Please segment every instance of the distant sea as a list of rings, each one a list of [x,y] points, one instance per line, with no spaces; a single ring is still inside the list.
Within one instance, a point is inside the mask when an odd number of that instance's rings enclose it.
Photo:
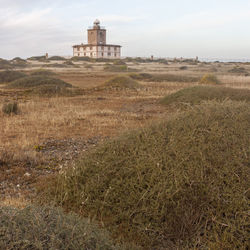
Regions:
[[[221,58],[199,58],[199,61],[209,62],[213,62],[217,61],[222,62],[250,62],[250,58],[242,58],[238,59],[234,58],[231,59],[227,58],[229,59]]]

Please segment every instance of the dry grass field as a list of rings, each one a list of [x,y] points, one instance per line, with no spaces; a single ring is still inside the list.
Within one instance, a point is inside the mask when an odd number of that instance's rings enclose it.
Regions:
[[[45,179],[56,174],[67,167],[91,149],[108,140],[135,129],[147,127],[151,124],[175,115],[182,110],[178,105],[164,106],[159,100],[182,89],[200,85],[199,80],[204,74],[212,74],[218,78],[221,87],[250,90],[250,64],[230,63],[205,63],[171,62],[167,64],[152,62],[143,63],[137,62],[127,62],[130,71],[110,72],[104,70],[105,63],[89,62],[75,62],[74,66],[60,67],[64,62],[59,61],[48,63],[36,61],[28,61],[28,65],[23,68],[14,67],[13,71],[21,71],[29,76],[33,72],[42,69],[56,73],[55,77],[76,87],[78,92],[71,95],[62,95],[56,94],[52,96],[40,95],[29,92],[30,88],[8,88],[8,82],[0,82],[0,109],[6,104],[16,102],[18,106],[17,114],[0,111],[0,204],[22,208],[31,203],[37,195],[35,187]],[[132,74],[140,74],[142,73],[150,74],[154,77],[149,79],[143,78],[136,80],[140,87],[133,88],[109,87],[107,82],[117,76],[128,77]],[[5,71],[0,69],[0,73]]]

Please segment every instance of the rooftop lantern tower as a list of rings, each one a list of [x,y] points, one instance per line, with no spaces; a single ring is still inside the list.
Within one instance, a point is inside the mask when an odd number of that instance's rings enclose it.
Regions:
[[[97,19],[96,19],[92,27],[88,29],[88,44],[95,45],[105,45],[106,43],[106,30],[105,28],[100,26],[100,21]]]

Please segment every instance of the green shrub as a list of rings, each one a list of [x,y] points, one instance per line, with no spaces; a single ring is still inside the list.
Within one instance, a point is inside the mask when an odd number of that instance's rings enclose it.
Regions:
[[[128,70],[128,66],[126,65],[114,65],[106,64],[104,67],[104,71],[115,72],[129,71]]]
[[[201,78],[199,83],[202,84],[210,84],[215,85],[220,83],[220,82],[216,76],[212,74],[206,74]]]
[[[63,81],[59,79],[44,76],[40,76],[40,75],[38,76],[30,76],[19,79],[10,83],[7,87],[10,88],[25,88],[36,87],[46,85],[52,85],[62,87],[72,87],[72,85]]]
[[[226,99],[229,99],[237,101],[245,101],[250,102],[250,90],[242,89],[235,89],[226,87],[218,86],[196,86],[194,87],[186,88],[179,91],[175,93],[168,95],[161,100],[161,103],[167,105],[183,105],[190,104],[194,105],[195,104],[199,104],[203,101],[211,100],[215,100],[222,101]]]
[[[4,71],[0,72],[0,83],[6,83],[22,78],[27,76],[26,74],[18,71],[13,71],[7,70],[9,71]]]
[[[121,89],[137,89],[141,87],[141,85],[137,82],[129,77],[123,76],[117,76],[105,82],[103,86],[106,87],[116,88]]]
[[[9,61],[4,59],[0,58],[0,69],[5,69],[9,70],[9,69],[13,68],[13,67]]]
[[[20,67],[22,68],[27,66],[28,62],[25,60],[19,57],[16,57],[14,58],[10,61],[12,65],[12,66],[16,67]]]
[[[249,192],[250,126],[250,105],[245,103],[228,101],[220,103],[213,101],[194,107],[184,113],[177,115],[149,128],[128,134],[99,146],[83,156],[74,167],[63,173],[46,185],[48,189],[44,196],[45,200],[49,197],[67,209],[80,212],[87,216],[92,216],[100,220],[112,233],[116,237],[126,241],[134,242],[146,249],[247,249],[249,236],[248,227]]]
[[[72,57],[71,60],[74,61],[89,61],[92,59],[88,57]]]
[[[59,56],[53,56],[48,58],[50,59],[48,60],[54,60],[63,61],[67,60],[63,57]]]
[[[228,72],[230,73],[234,73],[245,74],[249,72],[243,67],[234,67],[234,68],[229,70]]]
[[[111,240],[107,232],[101,229],[95,223],[90,223],[87,219],[83,219],[74,214],[66,214],[60,209],[45,207],[37,207],[33,206],[25,208],[21,210],[8,207],[0,207],[0,249],[49,249],[107,249],[123,249],[119,246],[114,244]]]
[[[135,74],[129,75],[134,79],[143,80],[147,81],[158,82],[195,82],[199,81],[199,78],[195,77],[186,76],[180,75],[162,74],[152,74],[142,73],[140,74]]]
[[[125,64],[127,63],[122,60],[114,60],[113,65],[127,65]]]
[[[49,70],[41,69],[37,69],[39,70],[32,71],[30,75],[33,76],[54,76],[57,74],[54,72]]]
[[[139,80],[143,80],[141,81],[146,80],[150,80],[154,77],[150,74],[146,73],[142,73],[138,74],[134,73],[129,75],[132,79]]]
[[[46,56],[33,56],[26,59],[29,60],[34,60],[35,61],[46,60]]]
[[[186,66],[182,66],[178,68],[181,70],[187,70],[189,68]]]
[[[84,92],[81,89],[77,88],[68,88],[56,85],[42,85],[44,86],[39,86],[35,88],[34,88],[29,92],[27,93],[34,95],[45,97],[51,97],[68,96],[73,96],[80,95]]]
[[[3,104],[2,108],[2,112],[9,115],[13,114],[17,114],[19,110],[18,105],[16,102],[9,102],[11,103],[7,103]]]

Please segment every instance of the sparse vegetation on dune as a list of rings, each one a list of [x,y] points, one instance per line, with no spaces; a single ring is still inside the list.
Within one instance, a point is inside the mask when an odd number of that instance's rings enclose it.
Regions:
[[[237,101],[245,101],[250,102],[250,90],[244,89],[235,89],[226,87],[218,86],[196,86],[194,87],[186,88],[179,91],[170,95],[168,95],[161,100],[161,103],[165,105],[172,105],[176,106],[190,104],[194,105],[195,104],[199,104],[204,101],[211,100],[215,100],[222,101],[226,99],[229,99]]]
[[[25,73],[19,71],[7,70],[9,71],[4,71],[0,72],[0,84],[3,83],[8,83],[13,81],[27,76]]]
[[[13,68],[13,67],[9,61],[4,59],[0,58],[0,69],[7,69],[8,70]]]
[[[109,80],[104,83],[103,87],[113,88],[120,89],[137,89],[141,87],[141,85],[136,81],[129,77],[125,76],[118,76]]]
[[[128,66],[126,65],[127,64],[123,65],[118,64],[120,65],[113,64],[115,65],[107,64],[104,66],[104,71],[115,72],[121,72],[125,71],[125,72],[129,70]]]
[[[51,199],[68,210],[73,210],[88,216],[96,218],[111,231],[113,236],[123,241],[134,242],[145,249],[188,249],[192,248],[201,249],[247,249],[248,227],[247,216],[249,192],[249,162],[250,150],[249,146],[250,136],[250,106],[246,103],[228,101],[220,102],[210,101],[164,121],[149,128],[133,132],[100,146],[88,153],[71,168],[52,179],[43,197],[45,199]]]
[[[40,69],[36,70],[35,70],[30,73],[30,75],[35,76],[43,76],[47,77],[48,76],[55,76],[56,74],[56,73],[50,70]]]
[[[28,76],[14,81],[8,84],[7,88],[28,88],[42,86],[47,85],[51,85],[61,87],[72,87],[72,85],[63,81],[59,79],[42,76],[38,75],[39,76]]]
[[[37,207],[33,206],[22,209],[15,209],[8,207],[0,207],[0,249],[6,249],[10,250],[19,249],[96,249],[126,249],[113,243],[109,235],[105,230],[101,229],[95,223],[90,223],[87,219],[83,219],[74,214],[65,214],[61,209],[46,207]]]
[[[199,80],[199,78],[182,75],[161,74],[150,74],[140,73],[138,74],[131,74],[130,76],[135,79],[144,81],[161,82],[185,82],[189,83],[194,82],[198,82]]]
[[[67,60],[63,57],[59,56],[51,56],[53,57],[49,57],[48,60],[55,60],[60,61],[64,61]]]

